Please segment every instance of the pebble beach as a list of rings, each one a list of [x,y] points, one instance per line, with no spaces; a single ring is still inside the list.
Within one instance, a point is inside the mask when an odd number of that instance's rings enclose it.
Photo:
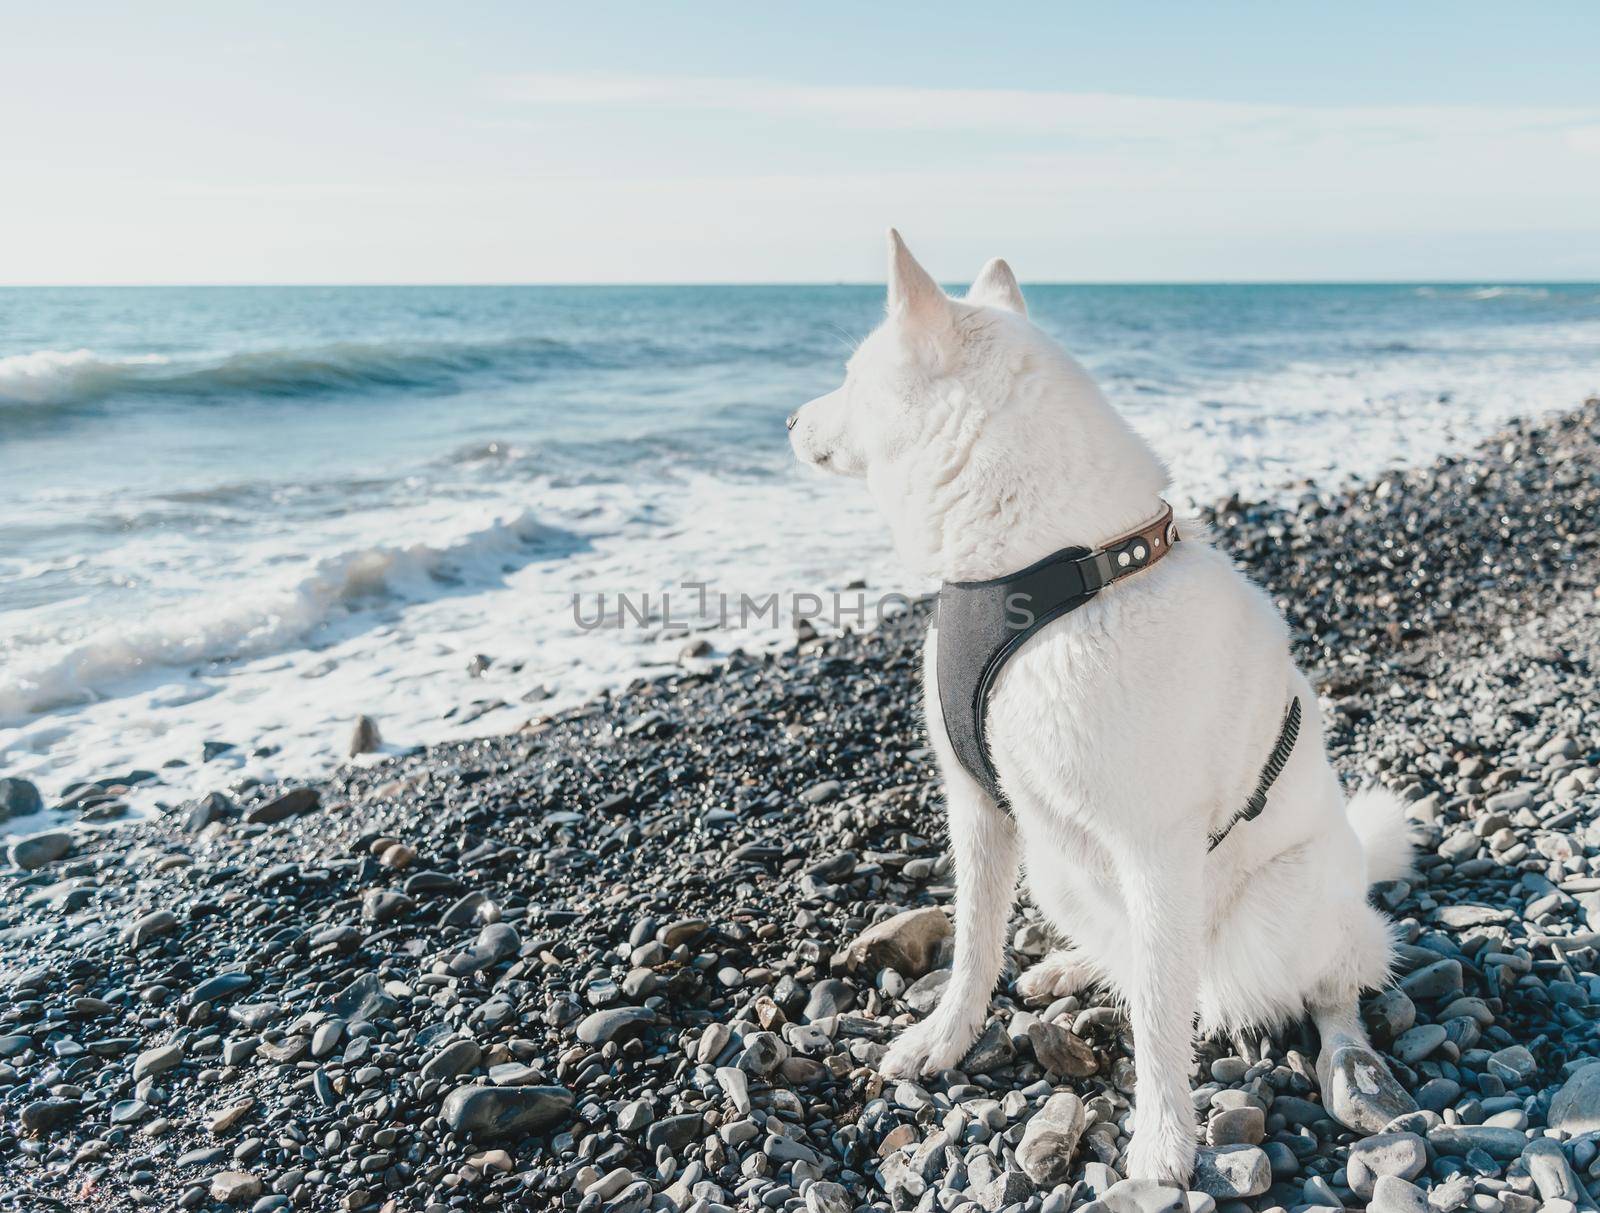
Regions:
[[[1415,468],[1270,503],[1224,501],[1209,512],[1215,540],[1276,595],[1322,703],[1333,760],[1350,788],[1378,780],[1406,799],[1418,856],[1414,879],[1375,887],[1401,939],[1394,985],[1363,1000],[1373,1040],[1420,1107],[1363,1140],[1327,1118],[1317,1093],[1311,1028],[1198,1044],[1193,1094],[1203,1151],[1187,1192],[1122,1178],[1133,1077],[1128,1023],[1103,991],[1025,1006],[1013,979],[1054,942],[1025,899],[1011,922],[1011,959],[981,1039],[959,1068],[922,1083],[884,1081],[875,1069],[894,1033],[932,1008],[949,973],[954,885],[916,682],[927,604],[868,633],[799,638],[782,652],[688,665],[502,736],[435,746],[310,782],[239,784],[117,830],[59,828],[13,841],[0,874],[0,1209],[321,1211],[668,1210],[1195,1213],[1366,1206],[1383,1213],[1571,1213],[1595,1209],[1600,1143],[1600,400],[1514,424],[1476,448]],[[37,811],[32,784],[0,780],[0,813]],[[114,774],[76,794],[90,812],[126,793]]]

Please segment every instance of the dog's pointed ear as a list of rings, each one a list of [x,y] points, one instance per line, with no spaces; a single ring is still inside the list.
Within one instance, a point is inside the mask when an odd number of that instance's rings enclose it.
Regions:
[[[889,260],[887,309],[891,318],[929,328],[943,329],[951,320],[950,301],[941,288],[917,261],[897,231],[891,227],[888,232]]]
[[[1010,267],[1003,259],[993,258],[985,265],[965,297],[968,302],[1005,309],[1025,316],[1027,312],[1026,304],[1016,278]]]

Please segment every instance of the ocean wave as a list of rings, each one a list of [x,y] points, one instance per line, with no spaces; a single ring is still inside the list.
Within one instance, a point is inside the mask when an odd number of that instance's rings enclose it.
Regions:
[[[498,371],[517,373],[588,363],[584,352],[560,341],[536,338],[479,343],[353,342],[301,348],[280,348],[182,359],[160,354],[107,356],[88,349],[42,350],[0,358],[0,405],[41,407],[86,404],[124,395],[161,395],[207,397],[240,394],[281,396],[400,387],[449,386],[462,375]]]
[[[0,683],[0,724],[17,723],[36,713],[76,703],[91,702],[111,694],[118,683],[161,668],[250,659],[303,647],[331,626],[388,603],[426,601],[457,592],[470,592],[503,584],[507,571],[543,554],[564,555],[575,549],[576,536],[541,523],[530,511],[508,521],[499,520],[446,544],[372,545],[320,560],[308,577],[264,591],[258,583],[247,584],[205,606],[186,603],[152,611],[152,620],[140,626],[108,628],[76,641],[52,646],[33,659],[14,652]]]
[[[1547,287],[1515,285],[1486,285],[1453,287],[1423,286],[1415,288],[1415,294],[1421,297],[1440,298],[1462,298],[1472,300],[1487,300],[1501,298],[1517,298],[1544,299],[1549,297],[1551,292]]]

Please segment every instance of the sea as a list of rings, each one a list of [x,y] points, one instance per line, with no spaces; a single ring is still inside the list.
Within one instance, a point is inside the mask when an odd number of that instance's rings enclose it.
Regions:
[[[33,780],[51,804],[82,781],[152,774],[129,798],[136,815],[244,780],[309,777],[345,760],[353,721],[371,716],[388,755],[419,745],[505,732],[643,676],[793,644],[797,618],[843,590],[878,598],[930,589],[898,565],[862,487],[794,465],[783,418],[840,381],[844,360],[882,313],[881,286],[0,288],[0,774]],[[1465,449],[1511,417],[1569,409],[1600,390],[1600,286],[1571,284],[1026,286],[1032,317],[1088,365],[1113,402],[1171,463],[1180,501],[1293,494]],[[14,834],[60,819],[47,812],[0,823]]]

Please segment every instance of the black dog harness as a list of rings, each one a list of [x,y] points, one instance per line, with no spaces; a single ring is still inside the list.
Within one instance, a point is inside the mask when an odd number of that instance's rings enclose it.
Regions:
[[[1065,548],[1015,573],[992,580],[944,583],[939,593],[937,615],[937,681],[945,729],[960,764],[1000,806],[1010,811],[989,754],[985,733],[988,698],[995,681],[1007,661],[1041,628],[1089,602],[1103,587],[1151,566],[1180,540],[1171,508],[1165,503],[1157,519],[1099,549]],[[1214,850],[1239,821],[1254,819],[1265,806],[1266,795],[1291,753],[1301,721],[1298,698],[1291,701],[1277,742],[1249,801],[1226,825],[1210,836],[1208,850]]]

